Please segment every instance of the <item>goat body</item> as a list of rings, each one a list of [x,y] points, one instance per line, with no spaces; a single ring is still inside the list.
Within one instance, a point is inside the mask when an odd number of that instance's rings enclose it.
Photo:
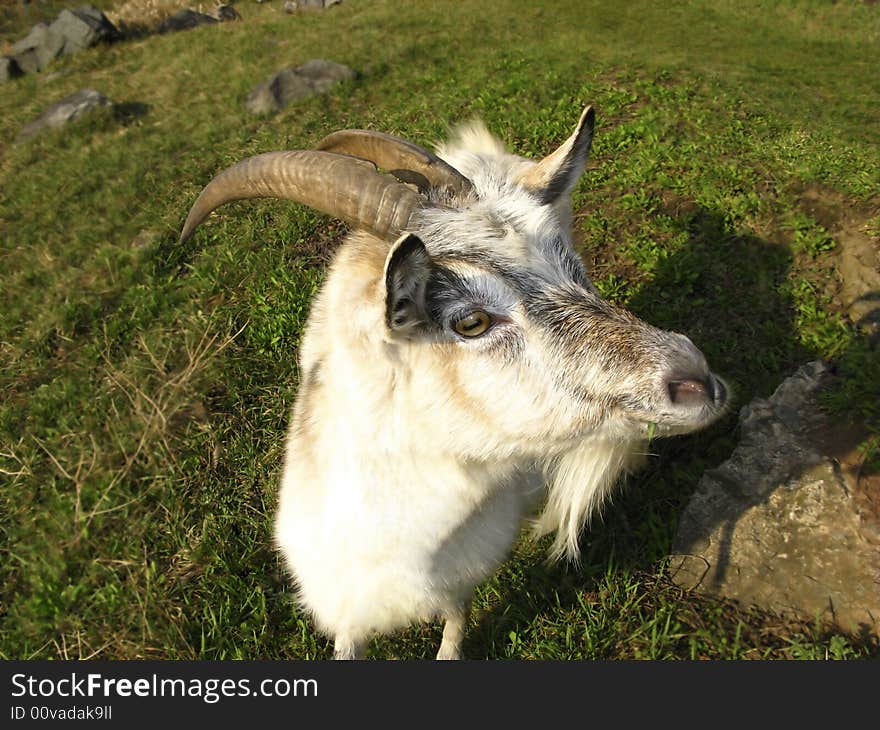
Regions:
[[[203,192],[183,230],[185,239],[209,210],[230,199],[271,195],[299,200],[349,220],[356,229],[339,249],[310,315],[299,353],[301,380],[288,435],[274,536],[295,582],[299,598],[321,630],[334,638],[337,658],[361,657],[369,636],[440,616],[446,623],[438,658],[458,658],[473,590],[506,559],[527,518],[543,507],[533,525],[538,535],[556,531],[553,557],[577,557],[579,531],[623,472],[637,466],[649,436],[691,432],[712,422],[724,408],[728,392],[687,337],[656,329],[600,298],[572,245],[570,195],[585,165],[593,133],[593,112],[588,107],[571,137],[538,163],[511,154],[479,124],[466,126],[435,155],[407,142],[376,133],[347,132],[327,137],[319,152],[273,153],[220,174]],[[341,170],[328,186],[344,192],[328,202],[303,176],[329,175],[330,162]],[[406,185],[377,174],[361,157],[391,169]]]

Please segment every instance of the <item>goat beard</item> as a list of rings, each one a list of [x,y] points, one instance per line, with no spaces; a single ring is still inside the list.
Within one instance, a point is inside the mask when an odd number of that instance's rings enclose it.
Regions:
[[[623,440],[599,433],[588,437],[576,446],[548,461],[543,467],[547,488],[547,497],[542,511],[533,524],[533,533],[539,537],[555,531],[555,537],[548,553],[551,561],[566,559],[577,563],[580,554],[579,539],[581,531],[601,509],[621,477],[634,470],[644,462],[647,451],[647,440]]]

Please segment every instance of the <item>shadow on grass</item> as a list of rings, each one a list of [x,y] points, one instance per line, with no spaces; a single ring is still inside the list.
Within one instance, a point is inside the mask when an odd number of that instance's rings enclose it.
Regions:
[[[818,356],[800,343],[792,319],[795,308],[786,286],[793,262],[789,247],[783,243],[727,233],[722,213],[690,205],[672,217],[688,232],[688,244],[661,262],[650,283],[642,287],[626,306],[643,319],[659,327],[685,333],[703,350],[714,372],[721,374],[732,387],[734,400],[726,417],[705,432],[651,443],[652,457],[647,468],[631,477],[582,538],[582,562],[580,567],[546,566],[539,555],[526,564],[515,588],[504,594],[492,609],[483,614],[465,644],[466,655],[475,657],[496,654],[510,635],[527,633],[546,611],[576,608],[585,597],[595,593],[609,570],[629,575],[656,575],[658,563],[670,555],[680,514],[705,471],[727,460],[737,443],[737,411],[756,397],[767,397],[783,379],[791,375],[798,366]],[[875,645],[867,634],[853,639],[857,645]],[[855,442],[846,445],[850,450],[859,444]]]
[[[116,121],[125,124],[127,124],[147,115],[151,108],[149,104],[137,101],[131,101],[129,102],[122,102],[113,104],[113,116]]]

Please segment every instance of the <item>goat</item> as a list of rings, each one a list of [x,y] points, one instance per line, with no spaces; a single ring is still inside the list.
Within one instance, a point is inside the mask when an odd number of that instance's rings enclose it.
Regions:
[[[300,202],[346,221],[353,230],[339,250],[312,307],[299,352],[300,382],[288,431],[274,537],[292,575],[300,601],[321,631],[333,638],[335,658],[362,658],[370,636],[439,617],[445,621],[438,659],[459,658],[473,591],[505,561],[527,518],[543,508],[532,524],[538,536],[556,531],[550,557],[577,559],[579,532],[621,475],[636,467],[652,435],[684,434],[706,426],[724,411],[729,391],[687,336],[654,328],[600,297],[572,243],[571,193],[584,169],[593,137],[595,111],[587,106],[571,136],[545,158],[534,162],[510,153],[478,122],[465,126],[435,154],[408,141],[374,131],[346,130],[327,136],[314,150],[272,152],[248,158],[216,175],[195,201],[180,236],[183,243],[212,210],[232,200],[270,196]]]

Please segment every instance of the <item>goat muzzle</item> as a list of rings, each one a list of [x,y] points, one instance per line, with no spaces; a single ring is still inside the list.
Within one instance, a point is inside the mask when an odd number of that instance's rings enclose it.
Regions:
[[[677,406],[690,407],[712,406],[719,409],[724,406],[727,400],[727,388],[721,380],[710,373],[705,378],[693,379],[670,380],[667,385],[671,402]]]

